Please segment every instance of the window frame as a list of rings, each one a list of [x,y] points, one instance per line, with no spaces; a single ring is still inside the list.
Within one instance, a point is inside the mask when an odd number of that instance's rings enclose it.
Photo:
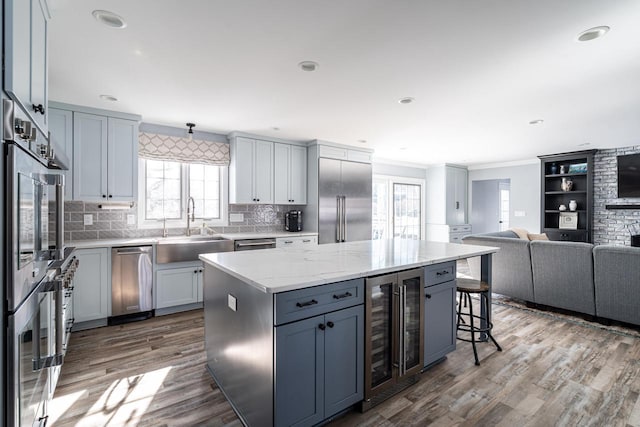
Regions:
[[[386,230],[390,232],[393,236],[394,228],[394,184],[399,184],[416,185],[420,186],[420,240],[425,240],[426,232],[426,196],[426,180],[424,179],[396,176],[392,175],[374,174],[372,178],[373,182],[384,183],[387,188],[388,200],[389,202],[386,208],[387,221],[386,222]],[[373,198],[372,200],[372,214],[373,212]]]
[[[155,229],[164,227],[164,220],[146,219],[146,159],[138,158],[138,196],[137,198],[138,228],[145,229]],[[220,219],[207,218],[203,218],[196,216],[195,221],[190,223],[191,228],[201,227],[203,223],[210,227],[228,226],[228,166],[218,166],[220,169]],[[187,219],[186,214],[186,204],[190,193],[189,184],[189,163],[184,163],[180,162],[181,173],[180,171],[181,188],[180,219],[166,219],[166,228],[185,228]]]

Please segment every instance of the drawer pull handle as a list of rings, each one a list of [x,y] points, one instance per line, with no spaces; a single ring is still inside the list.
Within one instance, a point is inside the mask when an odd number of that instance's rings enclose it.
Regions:
[[[444,270],[436,273],[437,276],[441,276],[449,274],[449,271],[448,270]]]
[[[307,240],[303,240],[303,243],[308,243],[312,241],[309,239],[305,239]]]
[[[310,300],[312,301],[303,302],[305,303],[299,303],[301,302],[296,303],[296,306],[300,308],[313,305],[318,304],[318,301],[314,299]]]
[[[347,291],[346,293],[338,295],[335,294],[334,293],[333,298],[338,300],[344,298],[351,297],[352,295],[351,293]]]
[[[285,244],[291,244],[294,242],[292,241],[284,241]]]

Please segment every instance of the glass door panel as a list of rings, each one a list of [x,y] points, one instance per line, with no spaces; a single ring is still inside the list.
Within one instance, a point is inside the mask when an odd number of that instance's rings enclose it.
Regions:
[[[412,374],[422,369],[423,365],[423,356],[424,352],[422,327],[424,316],[424,274],[422,268],[398,273],[398,279],[400,286],[404,286],[405,303],[403,314],[403,322],[404,326],[402,344],[404,348],[401,354],[404,359],[404,375]]]

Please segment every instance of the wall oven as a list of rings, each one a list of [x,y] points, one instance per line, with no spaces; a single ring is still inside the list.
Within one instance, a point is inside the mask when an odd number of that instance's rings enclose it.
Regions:
[[[66,348],[65,309],[69,304],[73,289],[69,279],[77,265],[72,258],[73,248],[64,248],[64,176],[52,169],[63,165],[54,161],[53,150],[46,137],[27,120],[27,116],[14,102],[3,100],[3,156],[5,175],[4,197],[6,201],[4,229],[6,240],[4,283],[7,309],[5,322],[7,326],[6,341],[7,354],[5,390],[6,408],[6,422],[7,426],[46,425],[46,405],[52,391],[53,367],[61,366]]]

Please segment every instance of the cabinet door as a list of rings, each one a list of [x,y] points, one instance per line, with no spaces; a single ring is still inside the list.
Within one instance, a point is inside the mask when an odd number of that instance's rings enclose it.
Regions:
[[[51,138],[56,144],[58,148],[63,149],[65,154],[69,160],[69,170],[64,172],[65,178],[65,200],[72,200],[73,177],[72,173],[73,153],[73,113],[70,111],[50,108],[48,112],[49,128]]]
[[[203,289],[204,277],[203,279],[204,272],[204,268],[205,267],[201,266],[198,268],[198,272],[196,276],[197,284],[196,283],[197,289],[197,301],[199,302],[203,302]]]
[[[106,318],[110,315],[108,311],[110,294],[109,253],[108,248],[100,248],[96,249],[83,249],[77,250],[76,255],[79,261],[79,266],[74,278],[73,312],[76,323],[87,321]]]
[[[31,98],[31,84],[30,80],[31,74],[31,6],[36,0],[6,0],[5,5],[5,30],[4,34],[5,40],[5,90],[11,94],[27,108]],[[30,114],[33,111],[29,109]]]
[[[307,151],[306,147],[294,146],[290,146],[290,193],[289,195],[293,204],[299,205],[307,203]]]
[[[254,140],[241,137],[237,137],[233,143],[232,168],[232,172],[230,190],[230,203],[254,203],[255,196],[253,188],[254,176],[254,169],[253,165],[254,159]]]
[[[164,270],[160,270],[156,272],[156,308],[163,308],[194,303],[198,302],[199,295],[198,290],[199,267],[190,267],[186,268],[180,268]]]
[[[31,78],[30,91],[31,95],[30,104],[25,107],[32,113],[36,121],[46,133],[47,130],[48,88],[48,72],[47,68],[48,64],[47,49],[48,41],[47,36],[48,14],[41,0],[31,0]],[[42,112],[35,112],[32,106],[42,106]]]
[[[73,119],[74,134],[73,165],[73,200],[100,201],[107,200],[107,117],[74,112]]]
[[[135,201],[137,193],[138,137],[138,123],[135,121],[112,118],[108,118],[108,129],[107,188],[109,201]]]
[[[292,146],[287,144],[274,143],[274,204],[291,204],[291,198],[290,189],[291,177],[290,158]]]
[[[317,316],[304,320],[295,322],[275,328],[276,351],[275,370],[276,374],[275,383],[275,426],[304,426],[317,424],[325,418],[323,414],[324,384],[324,356],[325,352],[324,333],[319,327],[324,324],[324,316]]]
[[[337,311],[325,315],[325,353],[324,362],[325,370],[324,401],[324,418],[327,418],[347,408],[363,399],[364,353],[364,307],[360,305],[354,307]]]
[[[467,222],[466,216],[467,196],[468,177],[468,173],[466,169],[456,168],[455,179],[455,191],[457,204],[456,215],[456,224],[466,224]]]
[[[255,197],[257,202],[262,203],[273,203],[274,198],[273,195],[273,157],[274,143],[267,141],[255,140],[255,155],[254,166],[255,164],[254,179]]]
[[[455,306],[456,296],[456,282],[454,280],[425,288],[424,341],[424,366],[427,366],[441,358],[456,348]]]

